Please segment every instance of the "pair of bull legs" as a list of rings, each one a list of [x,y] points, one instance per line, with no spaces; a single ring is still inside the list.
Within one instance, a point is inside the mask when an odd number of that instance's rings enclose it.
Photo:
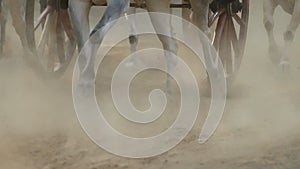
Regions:
[[[288,68],[289,66],[289,53],[292,42],[294,38],[295,33],[299,25],[300,21],[300,0],[295,0],[294,8],[290,14],[291,14],[291,19],[289,24],[284,34],[284,38],[285,44],[282,52],[280,49],[279,49],[274,36],[274,19],[273,17],[275,10],[279,5],[276,1],[272,0],[264,0],[263,8],[264,10],[264,23],[266,31],[267,31],[269,43],[269,53],[272,61],[277,64],[284,69]]]
[[[80,52],[84,45],[84,44],[89,38],[88,31],[89,33],[89,27],[88,16],[91,5],[89,1],[86,2],[75,0],[70,2],[70,10],[73,23],[78,42],[79,50]],[[173,71],[177,63],[177,59],[173,57],[172,53],[177,54],[177,45],[175,41],[172,37],[172,31],[170,19],[166,21],[151,15],[150,16],[151,20],[155,29],[156,30],[164,34],[169,36],[158,35],[159,40],[161,41],[164,49],[170,52],[166,52],[166,57],[168,69],[169,71]],[[103,38],[106,33],[113,25],[111,21],[118,19],[122,14],[128,2],[124,1],[116,0],[111,0],[108,4],[103,16],[94,29],[91,34],[92,35],[99,31],[100,31],[95,38],[95,41],[101,45]],[[94,68],[95,62],[95,58],[87,54],[84,54],[79,56],[78,63],[80,71],[80,82],[84,84],[90,83],[94,83],[95,77],[95,72]],[[170,0],[158,1],[146,0],[148,11],[153,12],[158,12],[169,13],[170,11],[169,6]],[[168,76],[167,84],[171,83],[172,78]]]

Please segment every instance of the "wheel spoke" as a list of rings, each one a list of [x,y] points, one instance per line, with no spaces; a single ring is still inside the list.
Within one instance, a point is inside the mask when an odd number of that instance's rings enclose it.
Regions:
[[[232,67],[233,71],[231,72],[234,72],[238,70],[240,64],[241,54],[240,49],[241,51],[241,49],[236,32],[236,31],[232,18],[230,18],[229,23],[229,30],[230,42],[234,51],[234,55],[230,56],[232,57],[233,66]]]
[[[239,41],[239,45],[240,43],[242,53],[241,54],[243,55],[244,50],[246,42],[246,40],[248,29],[249,12],[249,0],[243,0],[243,8],[241,16],[242,16],[242,20],[245,24],[240,27]]]
[[[226,74],[231,74],[232,70],[232,60],[231,55],[232,57],[231,45],[229,35],[230,28],[229,27],[229,21],[230,17],[227,16],[224,29],[223,31],[221,40],[219,53],[224,67],[226,71]]]
[[[224,28],[226,21],[227,16],[226,14],[222,14],[219,18],[219,21],[218,21],[215,33],[215,36],[213,40],[213,44],[216,50],[218,51],[220,47],[220,44]]]
[[[49,35],[49,28],[50,22],[49,17],[47,17],[45,22],[45,26],[41,34],[41,36],[37,46],[37,53],[39,58],[42,63],[43,66],[44,62],[42,61],[46,60],[45,55],[45,51],[46,45],[48,41]]]
[[[52,7],[48,5],[47,7],[41,14],[36,22],[35,27],[34,25],[34,30],[36,30],[40,25],[40,24],[44,22],[49,13],[53,11],[53,8]]]
[[[240,47],[236,31],[232,18],[230,18],[229,21],[229,26],[230,40],[232,44],[233,49],[235,53],[235,56],[238,57],[240,56]]]
[[[55,67],[56,54],[57,48],[56,44],[57,40],[56,30],[57,26],[57,12],[53,12],[49,17],[50,17],[49,33],[53,36],[49,36],[48,43],[49,50],[48,61],[48,71],[53,72]]]
[[[56,34],[57,48],[56,46],[57,51],[55,52],[57,52],[60,64],[64,64],[65,60],[66,60],[65,53],[64,54],[65,48],[64,43],[65,39],[64,30],[62,24],[62,20],[60,19],[61,17],[60,12],[58,12],[58,15],[56,27]]]
[[[238,14],[234,14],[232,15],[236,22],[241,26],[247,25],[246,24]]]
[[[220,10],[209,17],[209,21],[208,25],[210,28],[213,24],[219,17],[221,15],[225,12],[225,9],[222,9]]]

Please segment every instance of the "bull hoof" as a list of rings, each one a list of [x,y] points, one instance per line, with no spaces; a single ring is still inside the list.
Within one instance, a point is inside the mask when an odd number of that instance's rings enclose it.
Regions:
[[[269,56],[271,60],[274,64],[278,64],[280,61],[282,53],[280,49],[276,46],[274,47],[270,47],[269,50]]]
[[[80,79],[76,86],[75,85],[75,90],[79,90],[77,91],[82,95],[80,96],[90,97],[95,95],[95,89],[94,91],[95,85],[95,80],[86,79],[84,80],[85,79]]]
[[[204,79],[203,79],[202,83],[201,81],[199,88],[200,86],[200,95],[204,97],[211,97],[211,87],[209,78],[208,77]]]
[[[66,51],[65,52],[66,60],[69,60],[71,57],[72,59],[72,57],[74,53],[76,48],[76,44],[75,41],[70,41],[70,40],[66,42]]]
[[[133,67],[134,66],[134,62],[132,61],[128,61],[126,64],[127,67]]]
[[[279,64],[279,66],[282,72],[285,73],[289,72],[290,70],[290,65],[289,61],[281,61]]]
[[[56,63],[55,62],[53,71],[55,72],[60,70],[63,66],[61,63]]]

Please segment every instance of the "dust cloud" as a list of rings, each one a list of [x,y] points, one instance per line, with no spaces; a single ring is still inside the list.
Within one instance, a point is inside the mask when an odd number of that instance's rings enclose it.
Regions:
[[[32,69],[24,64],[22,47],[9,19],[7,39],[5,46],[5,56],[0,61],[0,168],[21,169],[112,169],[178,169],[187,168],[194,169],[211,168],[234,169],[249,169],[258,168],[271,169],[275,168],[298,169],[300,165],[300,50],[300,34],[298,30],[290,52],[291,60],[291,70],[284,73],[275,65],[271,62],[268,56],[268,43],[262,20],[262,1],[251,1],[249,31],[245,53],[239,75],[229,94],[223,119],[216,133],[207,143],[201,145],[196,142],[210,101],[206,96],[202,99],[200,116],[194,128],[185,140],[172,150],[162,155],[148,159],[132,160],[114,156],[101,149],[89,140],[81,128],[76,118],[73,106],[71,88],[73,63],[62,78],[56,79],[42,79],[36,76]],[[127,41],[114,49],[105,60],[106,67],[97,78],[97,90],[98,102],[103,104],[108,110],[112,107],[109,88],[111,69],[121,61],[120,54],[124,51],[130,52],[121,45],[126,45]],[[289,21],[290,17],[279,8],[275,14],[275,35],[279,43],[283,47],[283,33]],[[143,109],[148,107],[146,92],[141,94],[142,83],[137,85],[138,96],[144,99],[133,99],[134,104]],[[123,125],[129,125],[124,122],[119,122],[119,118],[109,114],[116,110],[109,110],[106,117],[121,130]],[[141,38],[140,46],[151,46],[159,44],[156,38]],[[145,79],[140,79],[145,85],[149,84],[149,79],[154,78],[163,79],[163,75],[159,74],[153,77],[153,72],[147,72]],[[200,71],[201,64],[193,62],[192,57],[187,57],[190,63],[194,63],[193,68],[194,72]],[[97,8],[92,11],[91,19],[94,24],[98,14]],[[179,53],[189,56],[190,52],[180,48]],[[155,125],[153,133],[162,130],[161,126]],[[174,121],[172,114],[165,117],[168,121]],[[169,105],[171,113],[177,107]],[[160,83],[152,85],[161,87]],[[173,105],[177,105],[176,99]],[[149,128],[144,128],[150,132]],[[132,128],[137,126],[128,126]]]

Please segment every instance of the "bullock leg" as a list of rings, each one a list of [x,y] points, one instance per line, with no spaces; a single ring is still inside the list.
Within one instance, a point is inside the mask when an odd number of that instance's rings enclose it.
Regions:
[[[91,1],[87,0],[88,1],[76,0],[71,0],[69,4],[70,15],[72,22],[72,23],[77,40],[78,48],[79,53],[83,47],[85,43],[89,38],[89,33],[90,29],[89,24],[89,15],[90,9],[92,5]]]
[[[136,21],[134,16],[132,17],[128,17],[127,22],[128,20],[129,32],[129,36],[130,50],[131,54],[135,53],[136,51],[137,46],[138,42],[138,36],[136,34],[137,30],[136,29]],[[131,15],[131,14],[135,14],[136,12],[136,8],[129,8],[126,12],[126,14]],[[127,64],[128,66],[132,66],[134,62],[134,57],[133,59],[132,56]]]
[[[95,62],[95,58],[94,53],[97,49],[101,43],[104,37],[108,30],[112,27],[114,22],[110,22],[119,18],[123,12],[126,6],[126,2],[122,0],[123,1],[117,0],[110,0],[106,9],[101,19],[92,31],[90,35],[91,37],[91,41],[94,43],[92,49],[92,54],[90,55],[81,55],[81,56],[86,58],[82,59],[79,58],[78,62],[83,66],[80,70],[81,76],[83,75],[84,79],[80,79],[82,83],[87,83],[94,82],[95,78],[95,72],[94,68]]]
[[[209,6],[212,1],[213,0],[200,0],[202,1],[196,0],[190,0],[193,9],[193,17],[192,19],[194,24],[203,31],[205,35],[209,38],[211,38],[211,33],[210,29],[208,25]],[[212,58],[212,50],[211,45],[207,44],[205,40],[202,44],[203,48],[204,60],[206,67],[207,71],[217,73],[218,65],[217,66],[218,61],[217,58]],[[217,78],[221,75],[215,74],[215,75],[211,75]],[[201,41],[204,39],[200,38]],[[208,79],[213,78],[211,77]],[[207,70],[210,69],[212,70]]]
[[[1,30],[0,45],[0,58],[3,53],[3,49],[5,41],[6,29],[6,18],[3,18],[3,16],[0,17],[2,17],[1,20]]]
[[[65,58],[66,56],[65,60],[67,60],[71,59],[72,56],[76,47],[75,37],[71,23],[70,18],[70,17],[69,13],[67,9],[61,9],[60,12],[61,18],[61,22],[65,32],[68,38],[68,40],[66,44],[66,49]]]
[[[177,55],[178,46],[177,45],[176,40],[172,38],[173,35],[171,22],[171,18],[170,16],[167,20],[164,18],[158,18],[154,15],[150,15],[151,21],[156,32],[163,33],[164,35],[159,34],[158,37],[162,44],[165,51],[165,55],[167,63],[167,69],[169,73],[168,72],[167,79],[167,89],[170,94],[171,90],[172,78],[169,74],[174,72],[177,64],[178,60],[174,55]],[[147,8],[149,12],[155,12],[168,13],[168,14],[171,12],[169,7],[170,1],[168,0],[155,1],[151,0],[146,0],[146,2]]]
[[[3,48],[5,41],[6,28],[7,16],[7,12],[4,5],[5,2],[4,2],[1,0],[0,1],[0,28],[1,29],[0,32],[1,30],[0,35],[1,35],[0,40],[0,59],[2,56],[3,52]]]
[[[191,10],[187,8],[183,8],[182,11],[182,18],[190,22],[192,22],[191,17],[192,19],[192,11]],[[188,30],[190,26],[190,23],[186,23],[186,21],[183,25],[182,29],[184,30]]]
[[[89,38],[89,33],[90,29],[89,24],[89,15],[90,9],[92,5],[91,1],[87,0],[88,1],[78,0],[71,0],[69,4],[70,15],[72,22],[72,23],[74,30],[75,35],[76,35],[78,47],[78,52],[80,52],[83,47],[85,43]],[[78,61],[79,69],[82,70],[84,69],[86,61],[89,59],[83,56],[79,58],[78,57]]]
[[[273,17],[274,13],[275,10],[278,5],[274,0],[264,0],[263,4],[264,18],[264,25],[267,32],[269,44],[269,54],[272,61],[277,64],[279,62],[280,56],[280,51],[274,37],[274,30],[273,32],[274,26],[274,21]]]
[[[294,38],[295,34],[296,31],[299,26],[300,22],[300,0],[296,0],[291,20],[284,35],[285,45],[282,56],[281,57],[280,62],[280,66],[284,69],[289,66],[289,52],[291,44]]]
[[[8,6],[10,10],[11,16],[13,21],[13,25],[16,31],[19,36],[24,49],[25,49],[25,52],[28,48],[28,44],[26,36],[26,27],[25,22],[22,17],[23,15],[21,11],[22,5],[22,1],[18,0],[9,0],[8,2]]]
[[[196,0],[191,0],[191,5],[194,10],[193,11],[192,19],[194,24],[199,28],[210,38],[211,36],[211,32],[208,25],[209,5],[212,1],[213,0],[200,0],[202,1]]]
[[[65,0],[60,2],[60,16],[62,25],[66,34],[68,38],[68,43],[66,52],[68,53],[69,50],[72,54],[75,48],[75,37],[71,23],[70,17],[68,9],[69,4],[69,0]],[[65,56],[69,56],[68,54]]]
[[[136,21],[134,17],[130,17],[128,18],[129,30],[129,42],[131,47],[130,50],[131,48],[131,53],[134,53],[136,50],[138,39],[137,35],[136,34]],[[128,15],[135,14],[136,12],[136,8],[129,8],[126,12]]]
[[[101,30],[101,36],[97,36],[101,38],[96,40],[98,40],[98,42],[100,42],[104,39],[101,39],[109,29],[113,26],[110,22],[115,20],[119,18],[124,11],[126,4],[125,0],[119,1],[121,0],[110,0],[106,9],[102,17],[95,27],[92,31],[90,35],[91,36],[92,36],[99,30]]]

